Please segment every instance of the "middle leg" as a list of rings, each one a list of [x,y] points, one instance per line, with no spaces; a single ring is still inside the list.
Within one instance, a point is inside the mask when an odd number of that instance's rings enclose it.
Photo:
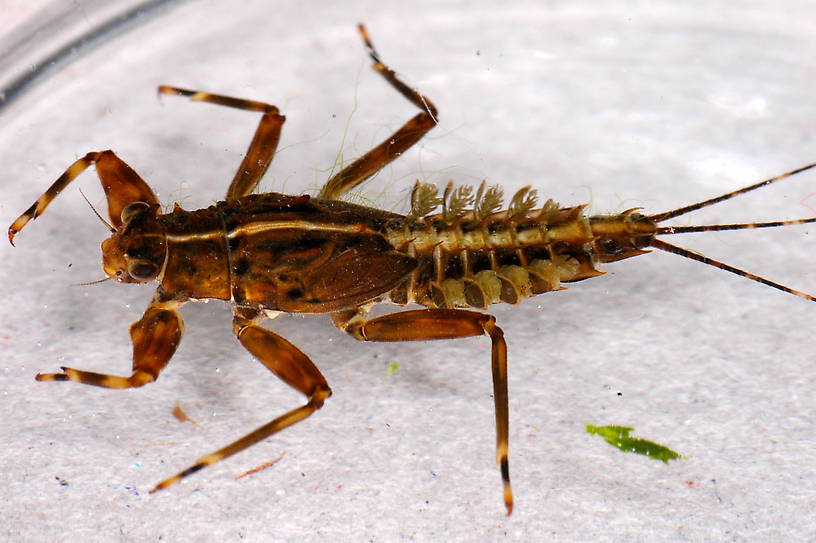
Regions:
[[[158,87],[158,93],[170,94],[189,97],[193,101],[201,101],[245,110],[262,112],[263,114],[249,147],[227,191],[226,200],[231,201],[251,193],[263,177],[273,159],[279,140],[285,117],[279,114],[278,108],[267,103],[169,86],[163,85]]]
[[[305,419],[322,406],[325,400],[331,395],[331,391],[324,377],[310,359],[296,347],[285,339],[258,325],[265,318],[264,314],[254,309],[242,308],[234,308],[233,331],[244,347],[287,384],[307,396],[307,403],[276,418],[228,445],[198,459],[192,466],[161,482],[150,493],[169,487],[185,477],[241,451]]]

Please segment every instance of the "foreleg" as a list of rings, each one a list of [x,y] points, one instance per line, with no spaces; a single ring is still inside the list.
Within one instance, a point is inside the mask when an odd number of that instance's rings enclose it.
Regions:
[[[133,345],[133,368],[131,376],[125,377],[86,371],[63,367],[61,373],[40,373],[35,376],[37,381],[73,381],[96,386],[120,389],[138,387],[156,380],[159,374],[168,363],[180,343],[184,330],[183,320],[176,310],[183,302],[172,300],[163,300],[158,293],[140,320],[131,325],[130,332]]]
[[[111,151],[91,152],[76,161],[22,214],[12,224],[8,230],[9,240],[13,246],[13,238],[29,221],[38,218],[63,189],[91,165],[95,164],[98,176],[107,197],[111,231],[113,232],[121,226],[121,212],[128,205],[134,202],[143,202],[158,209],[160,204],[158,199],[150,188],[137,173]]]

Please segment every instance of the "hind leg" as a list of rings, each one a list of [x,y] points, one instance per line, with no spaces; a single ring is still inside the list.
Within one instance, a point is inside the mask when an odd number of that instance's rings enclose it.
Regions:
[[[328,180],[319,193],[319,198],[336,199],[374,175],[416,143],[439,122],[436,106],[427,98],[401,81],[393,71],[381,61],[363,25],[359,25],[359,30],[370,55],[374,62],[373,67],[391,86],[422,111],[415,116],[388,138]]]

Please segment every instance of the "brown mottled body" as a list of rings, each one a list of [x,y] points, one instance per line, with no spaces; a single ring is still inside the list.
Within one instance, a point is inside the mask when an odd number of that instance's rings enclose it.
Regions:
[[[61,372],[36,375],[38,381],[71,381],[111,388],[138,387],[157,379],[180,343],[185,327],[177,309],[187,301],[211,298],[233,301],[233,331],[239,342],[276,376],[304,395],[307,401],[224,447],[200,458],[191,466],[154,487],[155,492],[309,417],[332,393],[323,375],[304,352],[259,323],[278,312],[329,314],[338,328],[363,341],[409,341],[451,339],[485,335],[490,338],[497,454],[507,514],[513,511],[508,458],[509,420],[506,342],[493,316],[461,308],[485,309],[492,303],[518,304],[524,298],[563,288],[560,284],[601,275],[596,264],[636,256],[653,247],[698,260],[812,301],[816,298],[659,240],[655,236],[694,231],[768,227],[816,222],[816,218],[760,223],[661,228],[658,223],[772,183],[816,166],[812,164],[728,194],[675,210],[648,216],[633,211],[585,218],[582,206],[562,208],[550,200],[537,209],[534,191],[522,188],[503,209],[499,188],[481,186],[474,196],[470,188],[448,186],[440,199],[433,187],[416,184],[410,214],[402,215],[339,201],[341,196],[376,173],[422,138],[437,123],[438,111],[429,99],[404,84],[380,59],[361,24],[360,31],[377,72],[420,111],[392,135],[327,181],[316,198],[271,193],[250,195],[273,159],[285,118],[271,104],[167,86],[159,86],[159,92],[230,107],[262,113],[255,135],[226,193],[226,200],[203,210],[186,211],[176,205],[171,213],[161,214],[159,200],[139,175],[111,151],[92,152],[75,161],[9,228],[9,241],[31,220],[36,219],[71,181],[94,164],[108,201],[111,237],[102,242],[103,268],[108,277],[123,283],[159,282],[159,287],[141,319],[130,326],[134,362],[130,376],[109,375],[63,367]],[[374,303],[419,304],[426,309],[402,311],[368,320],[365,315]]]
[[[601,274],[594,266],[599,257],[589,219],[584,217],[580,207],[539,210],[509,221],[503,212],[479,222],[447,223],[439,216],[416,218],[334,200],[271,193],[248,196],[192,212],[180,208],[155,218],[166,238],[166,264],[160,280],[163,289],[191,299],[215,298],[232,301],[240,305],[293,313],[325,313],[355,307],[385,295],[396,304],[416,303],[430,308],[484,307],[497,302],[516,304],[526,297],[560,288],[560,282],[576,281]]]
[[[270,193],[242,197],[233,201],[224,201],[203,210],[187,211],[177,208],[171,213],[155,217],[166,238],[166,264],[159,281],[164,290],[191,299],[215,298],[232,301],[240,306],[296,313],[325,313],[358,305],[376,297],[394,286],[415,267],[415,260],[392,249],[378,231],[384,222],[399,215],[337,201],[322,201],[303,196],[292,196]],[[376,275],[370,273],[371,266],[383,271]]]

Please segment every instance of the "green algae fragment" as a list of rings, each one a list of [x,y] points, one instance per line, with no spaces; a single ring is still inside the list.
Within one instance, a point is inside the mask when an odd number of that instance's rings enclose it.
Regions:
[[[387,376],[391,376],[395,374],[398,370],[399,368],[399,364],[395,363],[391,363],[386,367],[385,374]]]
[[[647,456],[654,459],[663,461],[665,464],[674,459],[683,458],[680,454],[666,447],[644,439],[630,437],[629,433],[634,431],[634,428],[618,426],[595,426],[587,423],[586,431],[593,435],[599,435],[608,443],[616,447],[625,452],[631,452]]]

